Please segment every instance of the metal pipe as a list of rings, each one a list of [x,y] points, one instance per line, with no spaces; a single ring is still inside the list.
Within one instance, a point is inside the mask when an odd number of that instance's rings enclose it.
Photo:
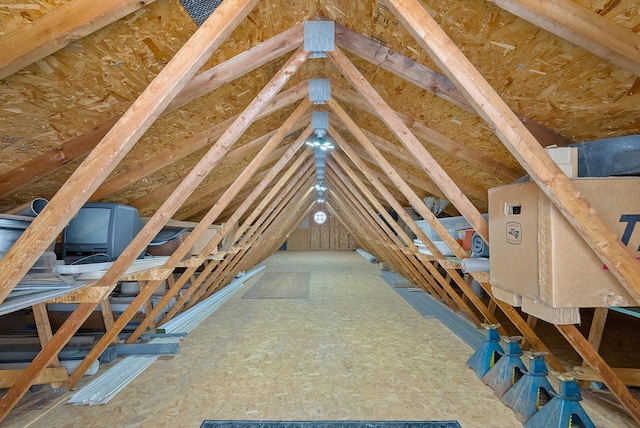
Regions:
[[[30,363],[28,362],[12,362],[8,363],[0,363],[0,370],[27,369]],[[73,371],[79,364],[83,360],[79,359],[72,359],[68,360],[60,360],[60,366],[67,369],[68,374],[71,374]],[[96,374],[99,368],[99,361],[96,360],[84,374],[85,376],[94,375]]]
[[[0,363],[27,362],[31,362],[37,355],[40,351],[40,349],[33,349],[31,350],[12,350],[0,351]],[[62,349],[58,355],[59,359],[69,360],[84,359],[91,349],[84,347],[81,348]],[[100,361],[105,362],[110,362],[114,360],[118,354],[116,349],[113,347],[108,347],[99,358]]]
[[[48,204],[48,200],[43,198],[36,198],[30,202],[18,208],[18,211],[12,214],[32,217],[36,217],[44,208]]]
[[[367,260],[372,263],[378,263],[378,261],[376,257],[362,249],[357,248],[356,251],[359,254]]]
[[[147,355],[170,354],[176,354],[179,350],[179,343],[151,343],[141,344],[135,343],[137,344],[119,344],[113,345],[119,355]]]

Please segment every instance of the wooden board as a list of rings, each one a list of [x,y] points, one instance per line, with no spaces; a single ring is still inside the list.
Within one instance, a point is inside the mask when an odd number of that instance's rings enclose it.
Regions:
[[[310,249],[309,244],[309,228],[298,228],[291,232],[288,239],[287,251],[304,251]]]
[[[45,369],[34,379],[33,384],[37,385],[42,384],[47,384],[51,383],[64,382],[68,377],[67,369],[63,367],[51,367]],[[6,388],[12,386],[19,377],[25,370],[15,369],[13,370],[0,370],[0,388]]]
[[[273,272],[271,273],[265,273],[257,283],[243,295],[243,299],[307,299],[309,296],[309,282],[310,272]]]

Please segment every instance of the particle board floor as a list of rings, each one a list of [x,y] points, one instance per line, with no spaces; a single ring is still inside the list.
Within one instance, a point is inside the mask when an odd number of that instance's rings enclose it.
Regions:
[[[425,319],[379,278],[378,265],[368,263],[354,252],[278,252],[266,261],[267,272],[310,272],[310,295],[308,300],[262,299],[242,299],[242,295],[260,279],[261,275],[251,279],[228,301],[183,340],[179,355],[160,359],[106,405],[93,407],[67,405],[58,398],[46,409],[12,418],[11,413],[3,426],[92,427],[114,426],[125,427],[199,427],[204,419],[281,420],[458,420],[463,427],[521,427],[515,416],[464,364],[473,351],[437,319]]]
[[[256,284],[243,294],[243,299],[307,299],[309,296],[309,272],[265,272],[261,277]]]

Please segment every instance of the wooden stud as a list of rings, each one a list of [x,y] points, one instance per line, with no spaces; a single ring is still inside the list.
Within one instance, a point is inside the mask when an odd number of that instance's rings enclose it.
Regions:
[[[112,328],[115,322],[112,309],[109,300],[109,296],[103,298],[99,303],[104,324],[106,330]],[[118,342],[117,338],[114,338],[112,341],[113,344],[117,344]]]
[[[0,400],[0,421],[2,421],[18,402],[34,382],[59,353],[73,335],[80,327],[93,311],[95,304],[91,303],[81,303],[78,307],[67,319],[52,337],[40,353],[34,359],[29,366],[20,375],[15,381],[13,385]]]
[[[41,348],[44,348],[51,339],[53,335],[46,305],[45,303],[41,303],[32,306],[32,309],[40,342]],[[56,355],[50,362],[49,367],[56,368],[60,367],[59,360]],[[52,388],[58,388],[62,385],[56,382],[51,384]],[[68,377],[66,372],[64,380]]]
[[[533,330],[535,331],[535,329],[537,322],[538,318],[528,313],[527,317],[526,322],[529,327]],[[531,344],[530,344],[526,338],[523,338],[521,345],[522,350],[527,350],[529,349]]]
[[[603,336],[605,326],[608,314],[608,308],[602,307],[604,308],[594,308],[594,314],[589,332],[588,341],[596,352],[598,352],[600,348],[601,341]],[[588,365],[584,360],[581,367],[588,367]],[[581,386],[586,387],[585,383],[582,383]],[[627,385],[629,384],[625,382]]]

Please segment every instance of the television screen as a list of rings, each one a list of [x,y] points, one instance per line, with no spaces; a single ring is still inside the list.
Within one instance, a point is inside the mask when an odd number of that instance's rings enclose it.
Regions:
[[[79,211],[77,216],[73,218],[63,232],[61,243],[61,255],[66,264],[85,263],[98,263],[106,261],[114,261],[131,242],[142,228],[143,224],[136,208],[124,205],[111,203],[87,203]],[[144,258],[144,251],[138,256]]]
[[[66,242],[70,244],[106,244],[109,240],[109,222],[111,214],[111,209],[107,208],[93,208],[85,207],[78,212],[76,217],[71,220],[67,228],[66,235]]]

